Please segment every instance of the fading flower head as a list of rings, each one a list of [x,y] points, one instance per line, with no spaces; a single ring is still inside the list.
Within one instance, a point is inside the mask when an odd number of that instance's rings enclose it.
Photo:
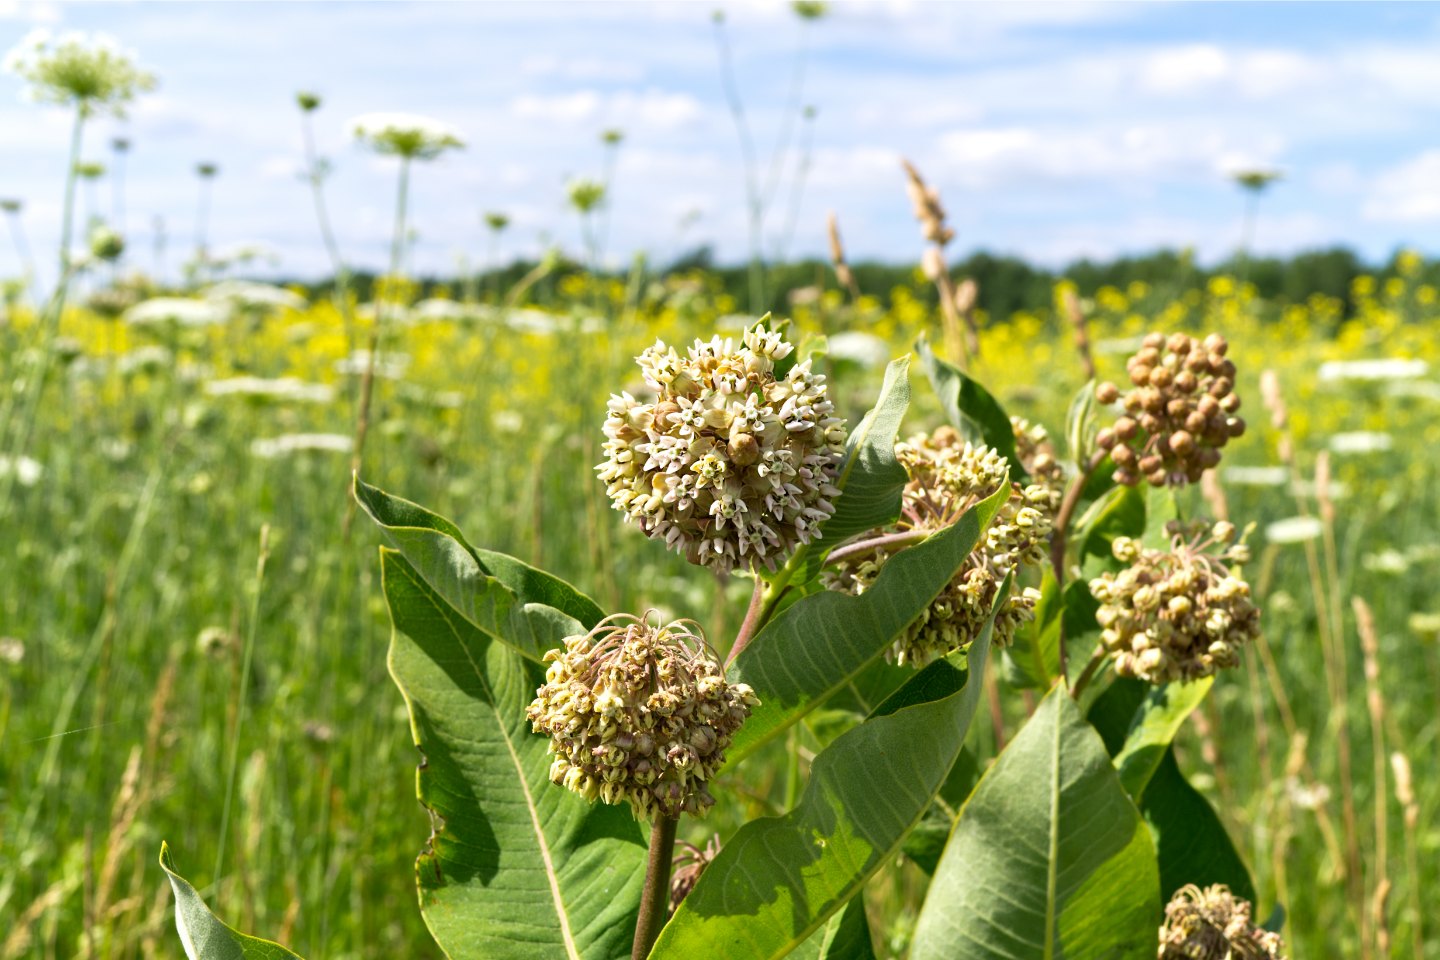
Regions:
[[[154,75],[137,66],[133,53],[122,50],[111,37],[70,32],[53,38],[47,30],[39,29],[30,33],[5,56],[3,68],[27,81],[27,94],[37,102],[77,106],[84,115],[107,113],[123,117],[125,107],[138,93],[153,89],[157,83]]]
[[[1089,583],[1090,592],[1101,604],[1096,616],[1106,648],[1114,655],[1117,673],[1159,685],[1174,681],[1189,681],[1212,675],[1219,669],[1238,666],[1241,645],[1260,636],[1259,610],[1250,599],[1250,586],[1226,565],[1248,561],[1249,549],[1230,522],[1181,524],[1173,521],[1166,527],[1171,536],[1170,550],[1151,549],[1128,537],[1116,537],[1111,548],[1115,557],[1128,566],[1118,573],[1106,572]]]
[[[546,680],[526,713],[534,731],[550,736],[549,752],[555,756],[549,779],[591,800],[599,799],[609,804],[628,802],[637,818],[703,816],[714,803],[706,784],[723,765],[726,747],[757,701],[749,685],[727,683],[717,659],[694,621],[681,620],[662,625],[651,623],[653,611],[642,617],[619,613],[604,620],[587,634],[566,638],[564,647],[548,651]]]
[[[1165,909],[1165,919],[1160,931],[1159,960],[1285,960],[1287,955],[1285,945],[1280,935],[1253,924],[1251,903],[1233,895],[1226,886],[1218,884],[1202,889],[1194,884],[1180,888]]]
[[[835,484],[846,436],[843,422],[834,415],[824,376],[813,372],[809,360],[794,364],[783,377],[776,377],[776,363],[791,354],[792,346],[763,322],[746,331],[739,347],[730,339],[697,340],[684,358],[660,341],[636,358],[648,386],[657,394],[654,402],[641,402],[627,393],[612,396],[604,429],[606,461],[596,467],[613,505],[646,533],[695,562],[721,571],[762,566],[772,570],[796,548],[819,537],[819,526],[834,512]]]
[[[1036,566],[1046,563],[1046,546],[1060,494],[1037,482],[1024,488],[1012,483],[1010,496],[951,582],[896,641],[886,656],[898,663],[920,666],[968,646],[983,630],[1003,580],[1021,565]],[[1008,474],[1008,461],[990,448],[965,442],[954,429],[945,425],[930,435],[920,434],[896,446],[896,455],[911,479],[903,491],[899,530],[937,531],[953,523],[964,512],[999,489]],[[838,561],[823,581],[831,588],[858,595],[870,587],[895,551],[883,547]],[[995,618],[992,637],[997,647],[1008,644],[1021,624],[1032,619],[1039,592],[1031,588],[1014,592]]]
[[[466,146],[458,131],[444,122],[425,116],[401,113],[369,113],[352,118],[347,125],[347,130],[368,147],[383,155],[393,155],[408,159],[432,160],[449,149],[458,149]]]

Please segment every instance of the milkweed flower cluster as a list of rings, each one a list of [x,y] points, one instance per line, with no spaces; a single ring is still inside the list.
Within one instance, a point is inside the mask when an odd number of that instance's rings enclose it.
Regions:
[[[1153,332],[1144,338],[1142,348],[1127,361],[1127,371],[1135,388],[1123,394],[1114,383],[1104,382],[1096,388],[1096,399],[1105,404],[1121,402],[1126,411],[1113,426],[1100,431],[1096,442],[1109,453],[1116,466],[1114,480],[1133,487],[1143,479],[1154,486],[1177,486],[1198,481],[1205,470],[1217,465],[1226,442],[1243,434],[1246,421],[1233,415],[1242,403],[1234,391],[1236,367],[1225,355],[1229,346],[1224,337],[1214,333],[1201,340],[1179,332],[1168,338]]]
[[[432,160],[449,149],[463,148],[465,143],[457,130],[444,122],[425,116],[401,113],[369,113],[352,118],[347,125],[348,130],[360,141],[382,155],[393,155],[408,159]]]
[[[104,112],[123,117],[125,107],[137,94],[155,88],[155,76],[136,65],[135,54],[122,50],[111,37],[71,32],[54,38],[47,30],[39,29],[28,34],[3,60],[3,69],[18,76],[28,83],[27,94],[37,102],[78,106],[85,116]]]
[[[1198,679],[1239,664],[1239,647],[1259,636],[1259,609],[1251,602],[1249,585],[1225,565],[1249,560],[1249,547],[1236,540],[1236,526],[1226,521],[1184,525],[1173,521],[1166,527],[1172,538],[1170,550],[1151,549],[1128,537],[1116,537],[1111,548],[1115,557],[1128,566],[1117,574],[1107,572],[1089,583],[1090,592],[1101,604],[1096,616],[1106,648],[1114,654],[1117,673],[1157,684]]]
[[[1226,886],[1217,884],[1203,889],[1193,884],[1181,888],[1166,907],[1164,922],[1160,930],[1158,960],[1279,960],[1287,958],[1285,945],[1279,934],[1260,928],[1253,923],[1251,903],[1232,894]]]
[[[1011,416],[1010,420],[1015,440],[1016,456],[1034,482],[1047,488],[1058,496],[1064,493],[1065,472],[1057,456],[1053,442],[1044,426],[1016,416]]]
[[[957,575],[895,642],[886,655],[896,663],[920,666],[968,646],[983,630],[1003,580],[1020,567],[1043,565],[1059,493],[1039,483],[1022,488],[1017,483],[986,532],[984,539],[967,558]],[[954,522],[961,514],[993,493],[1007,480],[1008,461],[988,446],[966,443],[954,429],[945,425],[930,435],[920,434],[896,445],[896,455],[910,479],[903,492],[899,531],[936,531]],[[871,586],[894,551],[883,547],[840,560],[824,575],[827,587],[858,595]],[[1033,618],[1039,591],[1031,588],[1014,592],[996,616],[992,637],[997,647],[1008,644],[1021,624]]]
[[[591,800],[599,799],[608,804],[629,803],[637,818],[704,816],[714,802],[706,784],[720,768],[733,735],[758,701],[748,684],[728,684],[716,658],[694,621],[682,620],[656,627],[645,618],[619,613],[604,620],[589,633],[566,638],[564,648],[548,651],[546,680],[526,713],[534,732],[548,734],[554,757],[549,779]]]
[[[607,459],[596,468],[614,506],[651,538],[658,539],[693,562],[725,572],[740,567],[772,569],[796,548],[820,536],[819,525],[832,514],[839,491],[835,485],[846,437],[843,422],[834,415],[824,376],[813,372],[809,360],[794,364],[783,378],[775,376],[776,363],[791,354],[792,346],[762,323],[746,331],[738,349],[731,339],[697,340],[684,358],[660,341],[636,358],[648,386],[657,393],[654,402],[641,402],[627,392],[610,397],[604,449]]]

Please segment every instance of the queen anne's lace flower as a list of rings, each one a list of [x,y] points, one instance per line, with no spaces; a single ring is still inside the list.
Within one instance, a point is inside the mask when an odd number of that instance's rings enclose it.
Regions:
[[[1158,960],[1286,960],[1286,948],[1279,934],[1257,927],[1252,920],[1252,904],[1235,896],[1225,886],[1216,884],[1204,889],[1191,884],[1181,888],[1166,907],[1164,922],[1160,930]]]
[[[1229,346],[1224,337],[1214,333],[1201,340],[1179,332],[1167,339],[1159,332],[1145,336],[1142,348],[1126,364],[1134,389],[1122,394],[1114,383],[1100,383],[1094,396],[1102,403],[1123,402],[1126,412],[1112,427],[1101,430],[1096,442],[1109,453],[1116,466],[1115,482],[1135,486],[1142,478],[1154,486],[1176,486],[1199,481],[1204,471],[1217,465],[1227,440],[1244,434],[1245,420],[1233,415],[1242,403],[1234,391],[1236,367],[1225,355]]]
[[[697,340],[684,358],[660,341],[636,358],[647,384],[658,395],[653,403],[641,402],[628,393],[611,396],[605,429],[607,460],[596,468],[614,506],[645,532],[693,561],[725,572],[737,567],[774,567],[797,547],[819,537],[819,525],[834,512],[835,482],[846,436],[842,420],[834,416],[823,376],[813,372],[809,360],[795,364],[782,379],[775,376],[775,363],[790,354],[792,346],[762,324],[747,331],[738,350],[730,339]]]
[[[437,157],[447,149],[464,147],[464,141],[456,129],[438,120],[424,116],[402,113],[369,113],[352,118],[347,125],[348,130],[358,139],[379,153],[413,159],[429,160]]]
[[[706,782],[723,766],[725,749],[757,700],[748,684],[727,684],[719,663],[694,622],[683,620],[656,627],[646,619],[619,613],[604,620],[588,634],[566,638],[564,648],[547,652],[547,680],[526,712],[534,731],[551,736],[550,752],[555,755],[549,779],[589,799],[614,804],[629,802],[637,818],[678,817],[682,812],[702,817],[714,803]]]
[[[110,37],[70,32],[55,38],[45,29],[33,31],[5,56],[3,69],[19,76],[29,84],[28,94],[39,102],[78,106],[85,116],[106,111],[122,117],[126,105],[140,92],[153,89],[156,83],[154,75],[139,68],[132,53],[122,50]]]
[[[1002,581],[1020,566],[1046,563],[1046,546],[1060,495],[1039,483],[1022,488],[1013,483],[1011,495],[952,581],[886,653],[893,661],[921,666],[969,645],[982,632]],[[1008,473],[1008,462],[991,448],[967,443],[949,426],[896,445],[896,454],[910,478],[903,494],[899,530],[936,531],[954,522],[961,514],[996,491]],[[827,586],[857,595],[869,587],[894,551],[883,548],[839,560],[825,576]],[[997,647],[1007,645],[1020,625],[1033,618],[1038,590],[1015,590],[996,616],[992,637]]]
[[[1240,645],[1259,636],[1259,609],[1251,602],[1249,585],[1226,566],[1226,562],[1242,563],[1250,557],[1248,547],[1235,541],[1235,525],[1223,521],[1212,525],[1170,523],[1171,550],[1148,549],[1129,537],[1116,537],[1111,548],[1116,558],[1130,565],[1117,574],[1108,572],[1090,582],[1090,592],[1101,604],[1097,617],[1103,644],[1114,654],[1117,673],[1157,684],[1198,679],[1239,663]]]

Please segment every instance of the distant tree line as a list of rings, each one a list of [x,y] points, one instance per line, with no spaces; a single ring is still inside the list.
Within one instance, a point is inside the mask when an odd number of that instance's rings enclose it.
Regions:
[[[1229,276],[1253,284],[1260,297],[1276,306],[1303,302],[1316,293],[1342,301],[1347,317],[1353,309],[1352,282],[1361,275],[1371,275],[1381,282],[1397,274],[1396,256],[1381,264],[1366,263],[1350,249],[1338,247],[1299,253],[1290,257],[1236,258],[1209,266],[1198,265],[1188,252],[1168,250],[1104,261],[1081,259],[1057,270],[1034,265],[1018,257],[980,251],[950,265],[954,278],[972,277],[979,286],[979,307],[998,320],[1020,311],[1046,313],[1052,308],[1054,283],[1065,278],[1074,283],[1082,297],[1092,296],[1104,286],[1124,290],[1133,282],[1143,282],[1156,299],[1176,299],[1191,290],[1204,291],[1212,277]],[[731,296],[741,309],[747,308],[750,294],[746,265],[716,265],[709,247],[698,248],[667,264],[645,267],[650,280],[703,270],[716,290]],[[816,287],[834,288],[834,275],[827,261],[812,259],[767,266],[767,309],[785,313],[794,291]],[[419,296],[429,296],[442,289],[458,299],[468,290],[478,291],[481,299],[512,288],[536,268],[536,261],[515,261],[496,271],[468,278],[430,276],[419,279]],[[860,292],[887,304],[896,286],[908,285],[919,299],[934,298],[932,285],[916,282],[916,265],[869,261],[850,264]],[[528,301],[544,305],[554,302],[564,276],[584,272],[582,264],[564,259],[528,292]],[[376,275],[362,272],[352,277],[352,287],[361,300],[370,299]],[[1417,281],[1440,286],[1440,261],[1425,261]],[[329,292],[330,281],[307,285],[316,293]]]

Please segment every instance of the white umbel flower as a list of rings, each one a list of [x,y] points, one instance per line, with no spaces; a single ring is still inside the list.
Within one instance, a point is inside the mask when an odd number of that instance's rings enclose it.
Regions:
[[[198,299],[174,297],[157,297],[142,302],[125,312],[124,321],[135,326],[163,326],[172,324],[184,327],[199,327],[223,324],[228,318],[227,310],[217,304]]]
[[[435,158],[448,149],[464,147],[464,142],[458,130],[442,121],[426,116],[404,113],[378,112],[365,114],[352,118],[346,126],[349,133],[378,153],[412,159],[430,160]]]

